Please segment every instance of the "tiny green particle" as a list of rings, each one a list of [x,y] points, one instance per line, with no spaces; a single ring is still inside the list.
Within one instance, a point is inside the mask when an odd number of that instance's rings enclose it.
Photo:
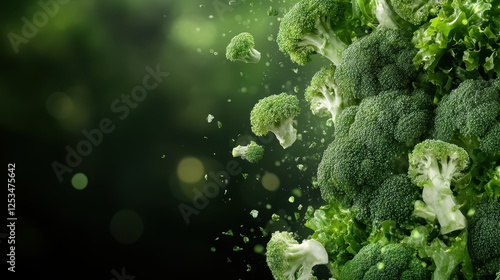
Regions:
[[[250,215],[254,218],[257,218],[259,213],[258,210],[254,210],[256,209],[250,211]]]
[[[241,251],[244,249],[238,246],[234,246],[233,248],[233,252],[234,250],[235,252],[237,251]]]
[[[265,249],[265,247],[263,245],[259,244],[258,244],[254,246],[254,252],[259,254],[264,253]]]
[[[272,214],[272,217],[271,217],[273,221],[279,221],[280,217],[278,214]]]
[[[278,10],[271,6],[270,6],[267,12],[268,16],[274,17],[278,15],[279,14]]]
[[[290,196],[288,200],[291,204],[292,203],[295,201],[295,197],[294,196]]]
[[[302,191],[298,188],[293,188],[295,189],[291,189],[293,190],[291,191],[293,195],[297,197],[301,197],[302,195]]]
[[[297,220],[301,219],[299,218],[301,217],[299,212],[294,212],[295,219]]]
[[[224,235],[233,236],[233,234],[232,230],[227,230],[229,231],[223,232]]]

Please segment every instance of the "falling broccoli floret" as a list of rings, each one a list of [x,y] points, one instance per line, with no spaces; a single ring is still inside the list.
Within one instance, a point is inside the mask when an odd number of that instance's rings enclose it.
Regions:
[[[328,256],[326,251],[321,243],[313,239],[304,239],[301,244],[295,239],[291,232],[283,231],[275,231],[272,235],[266,246],[266,261],[273,275],[275,280],[307,280],[314,279],[313,270],[314,266],[328,263]]]
[[[233,148],[232,151],[232,156],[235,157],[240,157],[252,163],[256,163],[260,161],[263,157],[264,153],[264,148],[260,145],[255,142],[256,141],[251,141],[249,144],[245,145],[239,145]]]
[[[251,129],[258,136],[264,136],[270,132],[274,133],[280,144],[284,148],[288,148],[296,141],[297,135],[297,131],[293,126],[295,119],[300,113],[300,106],[298,98],[294,95],[282,92],[283,93],[271,95],[260,99],[254,106],[250,113]]]
[[[408,174],[413,183],[423,188],[422,197],[424,202],[430,206],[436,215],[441,228],[441,233],[446,234],[466,227],[466,218],[460,210],[455,197],[451,188],[451,183],[463,176],[462,171],[466,170],[469,164],[469,157],[466,151],[462,148],[456,145],[439,140],[427,139],[416,145],[412,152],[409,155],[409,161],[410,165]]]
[[[242,32],[232,38],[230,42],[226,48],[226,58],[231,61],[240,61],[248,63],[255,63],[260,62],[261,54],[255,47],[254,37],[248,32]]]

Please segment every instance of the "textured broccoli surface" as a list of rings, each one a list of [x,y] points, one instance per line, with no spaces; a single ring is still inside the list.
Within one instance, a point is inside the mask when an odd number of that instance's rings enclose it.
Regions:
[[[414,145],[426,137],[432,117],[432,102],[429,96],[421,91],[388,91],[375,96],[363,99],[359,105],[349,107],[341,113],[335,126],[335,138],[327,147],[318,166],[317,178],[323,199],[327,201],[335,200],[340,202],[345,206],[354,207],[359,219],[370,220],[369,202],[372,198],[374,193],[387,178],[394,174],[406,174],[408,166],[408,160],[407,155]]]
[[[416,78],[418,72],[412,61],[417,51],[411,42],[411,36],[399,29],[383,28],[379,28],[349,45],[343,52],[344,59],[335,72],[334,78],[339,87],[339,91],[347,98],[358,100],[362,99],[366,97],[376,95],[383,91],[407,89],[411,89],[412,85],[412,81]]]
[[[379,243],[372,243],[363,247],[353,259],[347,262],[342,269],[341,274],[338,280],[357,280],[361,279],[368,280],[394,280],[407,279],[420,280],[429,279],[430,274],[426,267],[425,263],[417,258],[413,253],[411,249],[407,248],[400,244],[391,244],[383,245]]]

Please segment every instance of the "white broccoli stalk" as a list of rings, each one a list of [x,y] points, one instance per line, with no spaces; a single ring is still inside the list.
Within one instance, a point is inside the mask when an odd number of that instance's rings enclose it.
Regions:
[[[309,239],[303,240],[301,244],[294,238],[291,232],[283,231],[275,231],[272,235],[266,246],[266,261],[273,275],[275,280],[306,280],[315,279],[313,272],[313,267],[317,265],[328,263],[328,255],[325,249],[321,243],[313,239]]]
[[[446,234],[453,231],[462,229],[466,227],[466,218],[460,210],[453,193],[450,187],[452,182],[462,176],[461,171],[465,170],[469,163],[469,157],[466,151],[462,148],[453,144],[439,140],[428,139],[417,144],[409,156],[409,169],[408,173],[413,182],[418,186],[423,187],[422,197],[425,203],[428,204],[435,214],[441,227],[441,233]]]
[[[338,116],[344,108],[355,104],[355,101],[341,95],[334,78],[336,67],[333,63],[331,65],[322,67],[319,71],[315,73],[305,91],[305,100],[309,103],[312,113],[320,117],[331,117],[331,119],[334,124]]]
[[[296,141],[297,135],[297,130],[293,127],[295,117],[299,115],[300,111],[299,99],[294,95],[285,93],[281,93],[268,96],[259,100],[254,106],[250,114],[251,128],[254,134],[258,136],[263,136],[270,132],[274,133],[280,144],[284,148],[288,148]]]

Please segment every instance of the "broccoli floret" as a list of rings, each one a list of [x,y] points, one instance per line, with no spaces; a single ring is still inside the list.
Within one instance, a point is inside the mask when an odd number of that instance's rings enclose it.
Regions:
[[[363,37],[349,45],[343,52],[343,56],[346,57],[337,68],[334,75],[335,80],[339,90],[345,98],[359,100],[371,96],[376,95],[383,91],[405,89],[411,89],[413,80],[417,77],[418,72],[412,61],[417,51],[411,42],[411,37],[402,31],[386,28],[379,28],[368,35]]]
[[[226,58],[231,61],[240,61],[248,63],[255,63],[260,62],[261,54],[255,47],[254,37],[248,32],[242,32],[232,38],[230,42],[226,48]]]
[[[334,124],[338,116],[343,109],[347,107],[355,104],[354,100],[350,100],[349,98],[344,98],[338,88],[337,84],[334,79],[334,75],[336,66],[332,64],[331,65],[322,67],[319,71],[315,73],[305,91],[305,100],[309,103],[312,113],[321,117],[330,117]]]
[[[300,245],[291,232],[283,231],[274,231],[266,246],[266,262],[270,269],[275,280],[306,280],[315,279],[313,273],[313,267],[317,265],[328,263],[328,256],[326,251],[321,243],[313,239],[304,239]]]
[[[435,17],[444,1],[445,0],[427,0],[423,1],[407,0],[389,0],[392,8],[401,18],[414,25],[418,25],[419,26],[423,23],[428,21],[430,17]]]
[[[361,279],[368,280],[397,280],[404,279],[425,280],[430,279],[430,274],[426,267],[426,263],[414,256],[412,250],[400,244],[394,243],[383,245],[379,243],[370,243],[362,248],[354,257],[352,260],[348,261],[342,269],[340,280],[357,280]]]
[[[254,106],[250,113],[251,129],[258,136],[265,136],[269,132],[275,133],[274,134],[283,148],[288,148],[296,141],[297,135],[297,131],[293,125],[295,119],[300,113],[300,104],[298,99],[295,95],[289,94],[283,92],[283,93],[271,95],[260,99]]]
[[[482,277],[476,279],[489,279],[495,276],[496,272],[500,271],[500,203],[496,201],[482,201],[475,204],[468,212],[468,224],[469,235],[468,246],[470,254],[476,274]]]
[[[362,100],[359,105],[349,107],[341,113],[335,126],[335,137],[324,152],[318,167],[317,178],[322,197],[327,201],[337,200],[346,207],[352,207],[357,217],[362,220],[370,220],[369,202],[373,197],[374,192],[390,175],[407,173],[408,163],[407,155],[414,145],[427,137],[430,123],[432,122],[433,110],[431,97],[421,91],[389,91]],[[413,129],[397,129],[403,124]]]
[[[465,217],[460,210],[455,197],[451,188],[451,183],[463,175],[462,171],[466,170],[469,164],[469,157],[466,151],[462,148],[456,145],[439,140],[431,139],[427,139],[415,145],[413,150],[409,155],[409,165],[408,174],[413,183],[423,188],[422,195],[423,201],[433,209],[436,216],[441,227],[441,233],[446,234],[466,227],[466,221]]]
[[[345,19],[349,14],[348,10],[352,6],[348,2],[336,0],[301,0],[294,5],[284,16],[281,21],[276,41],[281,51],[290,57],[292,61],[300,65],[306,65],[311,59],[311,55],[318,53],[332,62],[337,65],[341,62],[342,52],[350,42],[350,35],[346,36],[335,30],[344,23]]]
[[[256,163],[260,161],[263,157],[264,153],[264,148],[260,145],[255,142],[256,141],[251,141],[249,144],[245,145],[239,145],[233,148],[232,151],[232,156],[235,157],[240,157],[252,163]]]
[[[474,162],[478,149],[490,155],[500,151],[500,89],[498,80],[474,80],[470,79],[462,82],[448,94],[443,97],[438,104],[434,123],[435,131],[433,138],[456,144],[467,150],[467,151]]]
[[[419,197],[419,188],[413,184],[405,174],[398,174],[392,176],[385,180],[375,192],[369,206],[373,225],[379,227],[382,221],[389,220],[395,221],[399,225],[404,225],[411,224],[411,218],[413,213],[415,200],[416,202]]]

